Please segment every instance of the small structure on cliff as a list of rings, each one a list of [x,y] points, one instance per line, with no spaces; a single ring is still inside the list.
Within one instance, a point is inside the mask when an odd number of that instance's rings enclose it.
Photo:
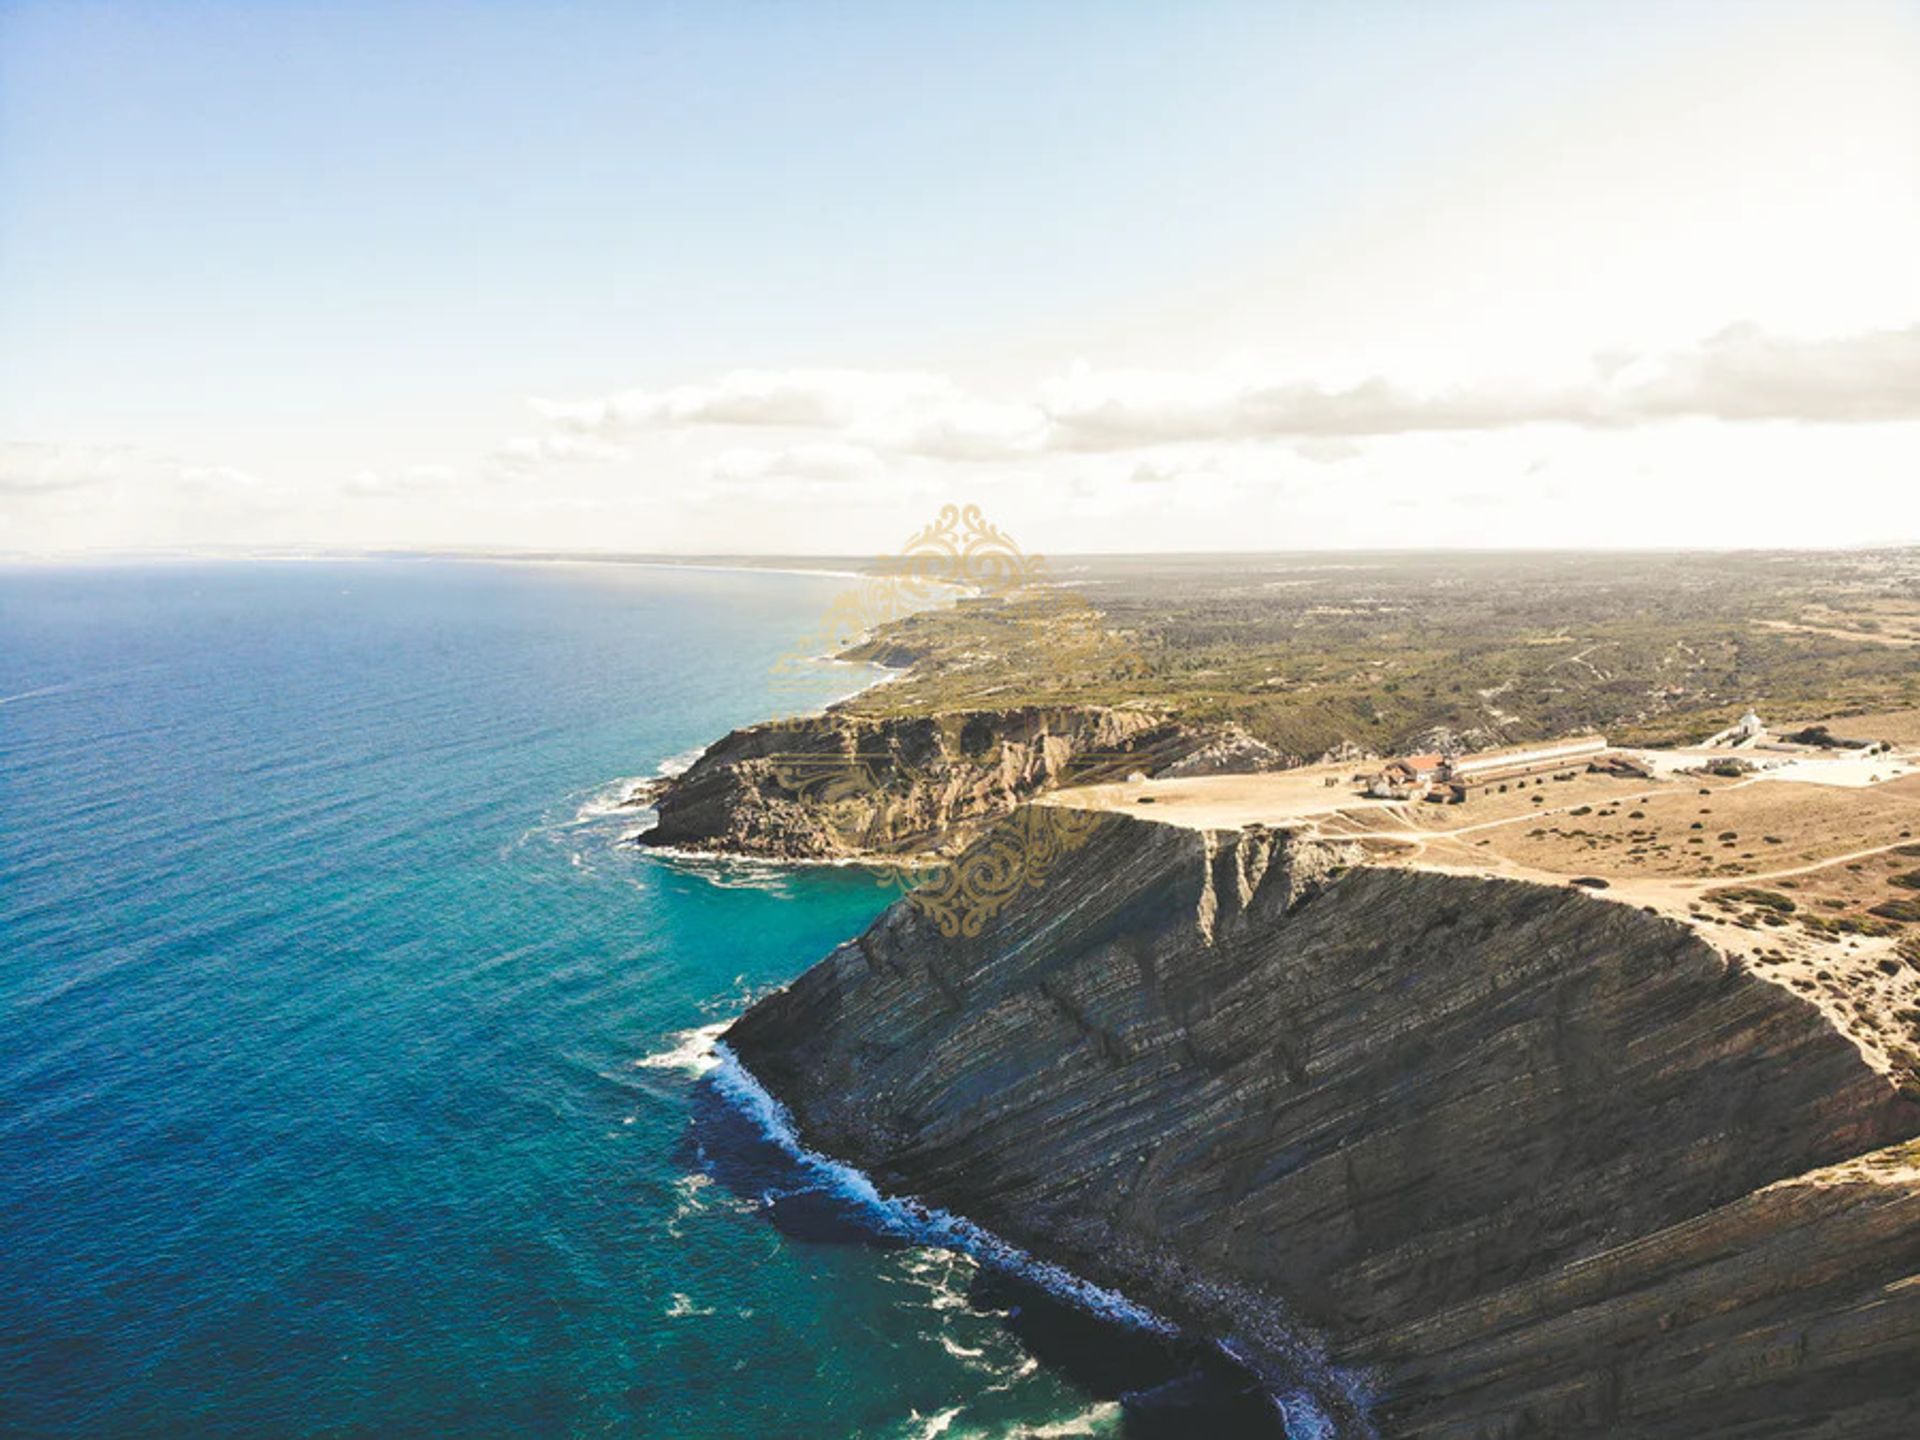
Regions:
[[[1708,747],[1738,748],[1758,744],[1768,733],[1765,723],[1751,707],[1735,724],[1709,738],[1705,743]]]
[[[1369,779],[1366,794],[1375,798],[1402,800],[1417,798],[1425,794],[1449,762],[1437,752],[1419,755],[1394,758]]]
[[[1371,797],[1400,800],[1424,798],[1459,803],[1475,792],[1553,773],[1575,774],[1607,753],[1609,746],[1605,735],[1592,734],[1540,745],[1511,747],[1463,756],[1424,755],[1403,757],[1390,762],[1368,781],[1366,793]]]

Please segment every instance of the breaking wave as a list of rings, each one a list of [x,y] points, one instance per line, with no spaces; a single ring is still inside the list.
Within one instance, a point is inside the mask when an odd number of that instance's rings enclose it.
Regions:
[[[710,1077],[716,1089],[756,1123],[762,1134],[840,1198],[853,1204],[880,1233],[901,1243],[956,1249],[991,1267],[1010,1272],[1101,1317],[1169,1338],[1179,1335],[1176,1326],[1118,1292],[1097,1285],[1030,1254],[964,1218],[914,1200],[884,1195],[865,1173],[805,1146],[786,1107],[764,1088],[732,1051],[716,1038],[712,1048],[717,1060]]]

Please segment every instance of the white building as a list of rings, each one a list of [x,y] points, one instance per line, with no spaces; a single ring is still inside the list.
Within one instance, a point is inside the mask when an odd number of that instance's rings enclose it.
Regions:
[[[1608,749],[1606,736],[1594,734],[1551,744],[1481,753],[1448,761],[1444,778],[1458,782],[1473,782],[1496,773],[1528,771],[1552,767],[1597,756]]]

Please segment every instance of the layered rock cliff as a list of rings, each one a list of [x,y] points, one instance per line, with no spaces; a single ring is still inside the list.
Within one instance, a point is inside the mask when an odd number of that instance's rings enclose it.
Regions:
[[[826,860],[859,857],[910,857],[958,850],[983,826],[1070,776],[1077,784],[1122,776],[1135,768],[1152,772],[1199,749],[1210,739],[1148,712],[1089,706],[958,711],[914,717],[873,717],[842,711],[737,729],[707,749],[693,766],[648,796],[658,813],[658,824],[639,838],[648,845],[789,859]]]
[[[735,1024],[727,1040],[820,1149],[863,1166],[887,1189],[926,1197],[1228,1344],[1277,1390],[1307,1386],[1347,1433],[1445,1437],[1580,1435],[1894,1436],[1914,1433],[1920,1370],[1920,1145],[1920,1111],[1809,1003],[1732,963],[1686,925],[1570,889],[1367,866],[1349,849],[1282,832],[1207,833],[1111,815],[972,935],[945,936],[908,901]]]

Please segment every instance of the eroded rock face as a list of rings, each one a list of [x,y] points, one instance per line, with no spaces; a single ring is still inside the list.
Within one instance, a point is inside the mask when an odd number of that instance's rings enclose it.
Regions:
[[[1279,833],[1206,834],[1116,815],[976,937],[945,938],[907,903],[737,1022],[727,1038],[820,1148],[864,1166],[888,1189],[924,1196],[1215,1336],[1226,1337],[1277,1385],[1308,1382],[1355,1433],[1462,1437],[1587,1434],[1889,1435],[1909,1433],[1920,1331],[1920,1226],[1912,1168],[1893,1147],[1920,1131],[1920,1113],[1805,1001],[1731,965],[1687,926],[1569,889],[1361,866],[1346,848]],[[1881,1151],[1873,1176],[1836,1180],[1849,1160]],[[1362,1415],[1351,1378],[1364,1371],[1375,1394]]]
[[[1177,724],[1144,712],[1094,707],[1033,707],[904,718],[867,717],[840,712],[738,729],[710,747],[688,771],[659,787],[652,799],[660,821],[640,839],[650,845],[795,859],[920,855],[958,850],[983,826],[1070,776],[1075,783],[1115,778],[1136,769],[1155,770],[1203,743]]]
[[[1294,758],[1255,737],[1239,725],[1224,726],[1215,736],[1159,773],[1161,778],[1261,773],[1287,769],[1297,763]]]

